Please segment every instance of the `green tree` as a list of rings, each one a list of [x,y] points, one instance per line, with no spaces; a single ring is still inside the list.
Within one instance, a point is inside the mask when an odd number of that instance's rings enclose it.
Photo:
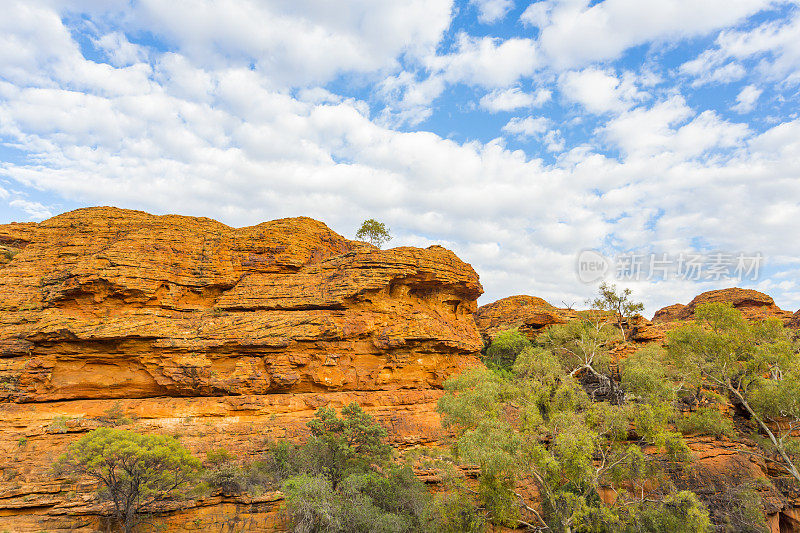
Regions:
[[[600,384],[598,392],[602,394],[612,394],[618,392],[618,388],[611,378],[610,363],[610,346],[615,336],[614,328],[602,321],[600,317],[591,316],[584,319],[572,320],[562,325],[554,325],[549,327],[541,337],[539,341],[543,348],[551,353],[562,362],[563,366],[571,376],[577,376],[584,372],[588,372]]]
[[[201,470],[201,462],[174,438],[160,435],[144,435],[129,431],[109,428],[100,428],[89,433],[68,447],[68,451],[57,460],[57,469],[63,472],[89,477],[99,482],[98,496],[103,500],[113,502],[115,521],[127,532],[131,532],[139,521],[141,514],[150,511],[157,502],[186,496],[185,490],[192,488]]]
[[[390,461],[392,448],[384,442],[386,431],[354,403],[343,408],[340,417],[330,408],[320,408],[308,425],[312,434],[308,441],[297,448],[296,474],[283,481],[283,489],[295,532],[376,533],[397,533],[423,530],[429,499],[424,486],[407,466],[395,465]]]
[[[385,224],[374,219],[370,218],[362,222],[360,227],[356,234],[357,239],[366,241],[379,248],[391,239],[389,229]]]
[[[676,365],[682,371],[685,382],[713,389],[728,396],[744,408],[765,438],[761,445],[768,456],[777,456],[778,462],[795,480],[800,481],[800,473],[796,465],[800,447],[800,440],[794,436],[800,425],[800,355],[793,349],[790,337],[778,320],[748,321],[731,305],[712,303],[696,307],[694,321],[668,333],[668,351]]]
[[[387,435],[386,431],[378,424],[354,402],[342,409],[340,418],[333,409],[326,407],[318,409],[313,419],[307,423],[312,435],[305,445],[303,453],[308,460],[307,464],[311,472],[327,477],[335,489],[347,474],[367,471],[374,465],[384,464],[391,456],[391,447],[384,442]]]
[[[532,346],[528,338],[516,329],[510,329],[498,333],[494,338],[487,348],[483,361],[488,366],[507,370],[511,368],[519,354],[524,350]]]
[[[644,305],[639,302],[633,302],[630,298],[632,291],[628,288],[618,293],[615,285],[602,282],[599,288],[599,298],[592,300],[592,307],[599,310],[609,311],[613,313],[616,321],[621,333],[623,341],[627,339],[625,327],[630,324],[630,320],[635,316],[644,310]]]
[[[660,520],[681,515],[688,508],[673,505],[676,497],[647,490],[664,477],[659,459],[684,460],[688,453],[680,435],[670,430],[669,422],[674,413],[674,404],[656,395],[630,395],[636,403],[618,402],[593,402],[576,377],[582,370],[612,379],[603,369],[600,358],[608,333],[589,324],[579,322],[561,327],[551,327],[535,348],[523,350],[516,359],[511,372],[499,373],[473,369],[445,382],[445,395],[438,401],[444,423],[456,432],[455,450],[461,459],[480,467],[478,495],[492,523],[514,527],[521,526],[557,532],[597,531],[637,531],[636,526],[648,514],[661,514]],[[707,510],[698,502],[690,504],[691,513],[707,517],[691,523],[698,527],[692,531],[708,531]],[[538,495],[537,502],[529,501],[515,489],[521,482],[534,484]],[[604,505],[600,487],[609,487],[619,492],[615,505]],[[642,452],[645,446],[655,446],[661,450],[662,457],[655,458]],[[630,443],[631,428],[641,439]],[[638,382],[632,375],[631,383]]]

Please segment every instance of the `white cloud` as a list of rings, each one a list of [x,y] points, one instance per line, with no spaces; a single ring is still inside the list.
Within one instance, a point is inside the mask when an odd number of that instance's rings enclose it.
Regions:
[[[695,78],[691,86],[696,87],[711,84],[724,84],[736,81],[745,77],[746,71],[742,65],[735,61],[725,62],[727,58],[723,57],[717,52],[713,50],[707,50],[694,59],[686,62],[679,67],[679,71],[683,74]]]
[[[551,91],[543,88],[531,93],[524,92],[518,86],[505,89],[497,89],[483,96],[480,101],[480,106],[489,111],[495,113],[503,111],[510,111],[522,108],[539,107],[551,99],[552,95]]]
[[[543,53],[556,68],[576,68],[593,62],[617,58],[624,50],[636,45],[667,39],[680,39],[703,35],[718,29],[727,27],[774,4],[773,0],[705,0],[701,2],[694,0],[663,0],[655,2],[624,0],[607,0],[590,5],[589,0],[545,0],[531,4],[521,16],[523,22],[540,28],[541,33],[539,41]]]
[[[519,38],[500,39],[491,37],[476,38],[462,32],[457,35],[454,53],[444,55],[430,56],[425,59],[426,65],[432,72],[439,72],[451,83],[461,82],[484,87],[506,87],[513,84],[521,78],[531,76],[540,65],[539,57],[535,41],[531,39]]]
[[[555,129],[557,130],[551,130],[547,132],[543,139],[546,146],[546,149],[550,152],[560,152],[564,150],[566,144],[561,132],[562,131]]]
[[[470,0],[470,3],[474,5],[478,8],[478,20],[483,23],[490,24],[503,19],[514,4],[512,0]]]
[[[748,127],[743,124],[736,124],[725,121],[712,111],[704,111],[688,122],[685,122],[695,114],[682,97],[675,96],[646,108],[637,108],[622,114],[611,120],[603,127],[602,131],[606,138],[630,156],[640,157],[645,156],[673,157],[684,162],[719,148],[729,148],[739,145],[749,132]]]
[[[147,51],[141,46],[132,44],[122,32],[112,32],[103,35],[93,40],[94,44],[105,52],[112,65],[119,67],[127,66],[142,62],[147,59]]]
[[[29,219],[39,221],[52,217],[54,213],[47,207],[38,202],[29,201],[23,199],[17,198],[10,201],[9,206],[20,209],[28,215]]]
[[[740,113],[750,113],[754,108],[756,102],[762,93],[763,91],[753,85],[748,85],[743,88],[737,96],[737,104],[731,107],[731,109]]]
[[[601,69],[593,67],[578,71],[570,71],[563,74],[559,79],[559,85],[563,94],[568,100],[582,104],[588,111],[598,114],[609,112],[620,112],[628,109],[638,102],[650,96],[645,92],[638,90],[633,73],[627,72],[619,79],[611,69]]]
[[[497,89],[507,88],[521,79],[532,76],[538,67],[539,63],[535,42],[530,39],[513,38],[505,40],[490,37],[476,38],[462,32],[457,35],[453,53],[442,55],[431,54],[422,59],[427,73],[422,78],[407,70],[386,78],[380,85],[380,91],[389,102],[383,113],[384,123],[415,125],[428,118],[432,111],[430,105],[448,86],[461,83],[474,86]],[[547,93],[539,92],[536,97],[544,98]]]
[[[146,31],[157,35],[193,63],[215,68],[253,66],[276,84],[295,86],[324,83],[342,72],[369,72],[396,67],[398,55],[405,53],[415,56],[427,55],[433,51],[450,23],[453,0],[350,0],[344,9],[340,4],[299,0],[288,2],[280,0],[219,0],[215,2],[142,0],[126,5],[125,16],[117,16],[118,5],[101,2],[88,2],[81,6],[64,2],[59,6],[62,11],[79,12],[84,9],[101,17],[110,17],[132,33]],[[113,47],[113,37],[106,37],[102,43]],[[116,54],[126,53],[118,46]]]
[[[550,124],[550,120],[543,117],[513,117],[502,129],[502,131],[524,138],[540,136],[546,132]]]
[[[795,11],[793,16],[785,21],[769,21],[749,30],[722,30],[715,41],[715,47],[705,50],[696,58],[681,65],[680,69],[682,73],[697,77],[695,85],[716,82],[724,83],[744,78],[747,72],[742,63],[746,61],[757,61],[753,68],[762,80],[775,81],[785,85],[792,85],[800,83],[800,47],[796,46],[800,38],[800,11]]]

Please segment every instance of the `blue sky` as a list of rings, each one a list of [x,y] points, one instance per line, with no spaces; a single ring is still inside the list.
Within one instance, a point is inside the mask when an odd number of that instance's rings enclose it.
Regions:
[[[390,246],[440,244],[451,248],[478,271],[486,291],[481,304],[512,294],[533,294],[556,304],[582,302],[595,290],[576,275],[577,254],[591,248],[610,258],[623,254],[761,254],[765,262],[756,280],[657,278],[636,281],[608,279],[632,288],[650,312],[708,289],[738,285],[766,291],[786,310],[800,308],[800,221],[800,2],[759,0],[540,0],[410,0],[294,1],[29,0],[5,2],[0,25],[0,222],[38,220],[82,206],[103,205],[211,217],[236,227],[287,216],[311,215],[351,238],[360,221],[371,216],[387,223],[395,236]]]

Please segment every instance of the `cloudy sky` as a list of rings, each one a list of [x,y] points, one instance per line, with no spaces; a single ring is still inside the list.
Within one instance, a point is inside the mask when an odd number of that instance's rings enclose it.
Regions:
[[[651,313],[666,303],[685,302],[708,288],[739,285],[768,291],[785,310],[800,308],[800,2],[773,0],[471,0],[457,3],[450,0],[173,0],[3,0],[0,21],[0,222],[38,220],[82,206],[103,205],[212,217],[236,227],[299,214],[311,216],[352,238],[361,220],[372,216],[389,224],[395,237],[389,246],[443,244],[476,268],[487,291],[480,303],[523,292],[580,307],[597,286],[579,281],[575,263],[580,250],[595,249],[609,257],[654,254],[761,254],[765,261],[755,280],[661,278],[621,281],[613,263],[607,278],[632,288]]]

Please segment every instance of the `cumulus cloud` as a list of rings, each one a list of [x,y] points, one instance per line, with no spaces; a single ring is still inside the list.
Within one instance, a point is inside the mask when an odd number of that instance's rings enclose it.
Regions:
[[[502,39],[491,37],[477,38],[462,32],[457,35],[455,50],[449,54],[426,57],[426,66],[436,72],[440,72],[451,83],[462,82],[485,87],[507,87],[521,78],[531,76],[541,64],[535,40],[519,38]]]
[[[478,20],[488,24],[496,22],[503,19],[514,4],[512,0],[470,0],[471,4],[475,5],[479,11]]]
[[[549,119],[542,117],[513,117],[502,129],[502,131],[515,135],[522,138],[540,136],[548,130],[550,123]]]
[[[558,68],[574,68],[596,61],[613,59],[632,46],[669,38],[678,39],[704,35],[737,22],[774,4],[773,0],[706,0],[699,2],[692,0],[665,0],[654,2],[619,0],[607,0],[595,3],[584,0],[570,1],[545,0],[531,4],[519,18],[522,22],[539,28],[541,33],[539,40],[543,54]]]
[[[564,97],[571,101],[579,103],[590,112],[600,114],[608,112],[620,112],[628,109],[636,103],[648,97],[647,93],[638,89],[635,82],[635,74],[626,71],[620,79],[611,69],[601,69],[593,67],[578,71],[570,71],[563,74],[558,81]]]
[[[95,34],[104,59],[88,60],[53,4],[14,3],[0,20],[0,141],[26,155],[0,163],[6,201],[36,220],[54,211],[48,198],[214,217],[236,226],[284,216],[313,215],[348,236],[365,217],[377,217],[396,229],[395,245],[444,243],[477,269],[487,290],[486,301],[525,291],[553,301],[582,302],[594,289],[580,283],[574,273],[575,254],[587,247],[611,253],[632,249],[678,252],[707,247],[765,254],[781,272],[796,272],[800,243],[790,240],[800,210],[800,121],[794,116],[760,132],[680,95],[681,86],[660,90],[658,75],[637,77],[616,66],[582,64],[648,40],[698,35],[734,22],[766,5],[757,1],[692,3],[696,17],[662,18],[682,2],[658,2],[643,23],[640,4],[611,0],[589,6],[588,2],[539,2],[527,10],[525,20],[542,28],[541,39],[478,37],[456,32],[453,47],[437,49],[453,8],[450,3],[363,2],[350,14],[335,6],[311,14],[308,2],[262,2],[243,12],[242,4],[206,3],[196,14],[186,3],[138,2],[131,16]],[[431,116],[431,103],[455,83],[475,86],[482,111],[514,111],[575,101],[565,117],[530,116],[525,110],[501,127],[505,134],[537,140],[555,155],[542,159],[507,147],[504,139],[459,141],[432,132],[394,129],[392,119],[403,113],[405,125]],[[631,284],[652,312],[719,283]],[[713,68],[752,57],[788,29],[782,23],[757,42],[727,33],[712,45],[726,57]],[[342,71],[383,80],[369,96],[351,97],[324,82]],[[783,306],[800,304],[784,277],[759,281],[774,289]],[[136,30],[150,24],[169,51],[131,42]],[[587,35],[572,43],[552,40],[570,24]],[[102,11],[101,19],[115,18],[105,4],[88,2],[85,9]],[[302,33],[298,40],[277,45],[289,30]],[[778,55],[771,53],[768,68],[779,68]],[[382,115],[383,98],[396,106]],[[576,141],[572,128],[590,131]]]
[[[382,81],[380,91],[388,101],[383,116],[387,124],[418,124],[429,117],[432,111],[431,104],[449,85],[462,84],[498,90],[502,90],[535,73],[539,65],[535,42],[530,39],[519,38],[501,39],[490,37],[476,38],[461,31],[456,37],[454,48],[450,53],[429,55],[421,60],[425,67],[425,74],[420,76],[413,72],[405,70]],[[549,93],[539,92],[533,98],[543,100]],[[518,100],[521,95],[514,95]]]
[[[497,89],[483,96],[479,102],[481,107],[493,113],[504,111],[511,111],[522,108],[539,107],[551,99],[552,93],[550,90],[542,88],[532,93],[524,92],[518,86],[505,89]]]
[[[750,112],[754,109],[756,102],[762,93],[762,90],[753,85],[748,85],[741,90],[737,96],[737,104],[730,108],[740,113],[746,113]]]
[[[682,161],[690,160],[719,148],[727,148],[737,146],[749,133],[749,128],[743,124],[731,123],[722,119],[712,111],[704,111],[697,116],[681,96],[674,96],[647,108],[639,108],[623,113],[609,121],[602,130],[606,138],[627,154],[633,156],[654,156],[659,153],[661,158],[671,155]]]
[[[20,209],[27,214],[30,220],[40,221],[52,217],[54,213],[47,207],[38,202],[29,201],[19,198],[9,201],[9,206]]]

